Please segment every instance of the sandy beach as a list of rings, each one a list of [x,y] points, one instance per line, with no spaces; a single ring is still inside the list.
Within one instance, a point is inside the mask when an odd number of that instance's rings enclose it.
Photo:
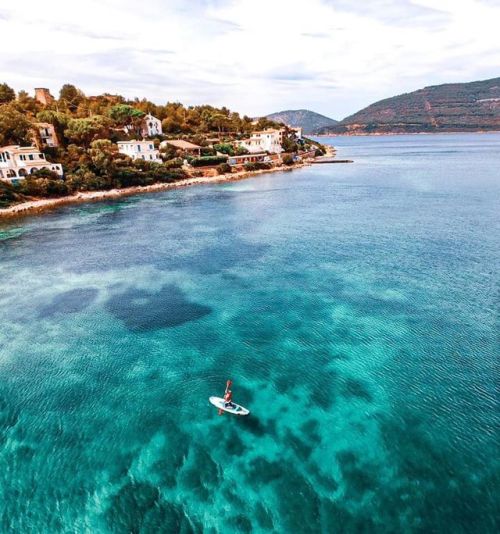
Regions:
[[[120,189],[113,189],[105,191],[95,191],[81,192],[75,195],[55,198],[50,198],[36,199],[11,206],[8,208],[0,209],[0,219],[5,218],[11,218],[27,216],[42,213],[61,206],[89,202],[94,202],[112,199],[139,194],[148,193],[197,185],[236,181],[255,176],[268,173],[289,171],[311,164],[308,162],[303,162],[292,167],[286,166],[281,166],[270,169],[251,171],[245,171],[229,174],[225,174],[212,177],[192,177],[171,183],[159,183],[146,186],[137,186]]]

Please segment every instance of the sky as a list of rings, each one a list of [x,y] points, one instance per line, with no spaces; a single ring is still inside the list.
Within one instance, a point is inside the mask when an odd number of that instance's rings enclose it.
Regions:
[[[33,87],[49,87],[55,96],[63,83],[72,83],[89,95],[107,92],[130,97],[145,97],[159,104],[178,100],[187,105],[203,104],[224,105],[249,116],[258,116],[286,109],[310,109],[339,120],[380,99],[441,83],[472,81],[500,76],[500,0],[110,0],[20,0],[16,2],[0,0],[0,81],[33,94]]]

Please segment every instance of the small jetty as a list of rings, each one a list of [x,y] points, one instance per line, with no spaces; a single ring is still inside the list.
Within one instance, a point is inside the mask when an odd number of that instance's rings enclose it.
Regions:
[[[324,164],[345,163],[353,163],[353,160],[345,159],[338,159],[331,157],[317,157],[311,162],[314,164]]]

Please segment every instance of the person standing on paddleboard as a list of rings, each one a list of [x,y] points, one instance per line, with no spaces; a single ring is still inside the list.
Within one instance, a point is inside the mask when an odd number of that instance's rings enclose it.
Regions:
[[[229,407],[232,406],[232,392],[229,388],[233,385],[231,380],[227,380],[226,385],[226,387],[224,395],[225,407]],[[223,415],[223,410],[219,410],[219,415]]]

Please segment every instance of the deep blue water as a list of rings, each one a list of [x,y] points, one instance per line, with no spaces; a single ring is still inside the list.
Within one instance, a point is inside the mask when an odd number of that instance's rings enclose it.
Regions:
[[[356,161],[349,165],[321,165],[229,184],[196,187],[104,203],[74,206],[0,227],[0,532],[216,532],[343,533],[358,532],[493,533],[498,531],[498,298],[500,166],[500,134],[330,139],[342,156]],[[227,378],[234,379],[234,399],[253,411],[248,418],[218,417],[207,396],[222,393]]]

